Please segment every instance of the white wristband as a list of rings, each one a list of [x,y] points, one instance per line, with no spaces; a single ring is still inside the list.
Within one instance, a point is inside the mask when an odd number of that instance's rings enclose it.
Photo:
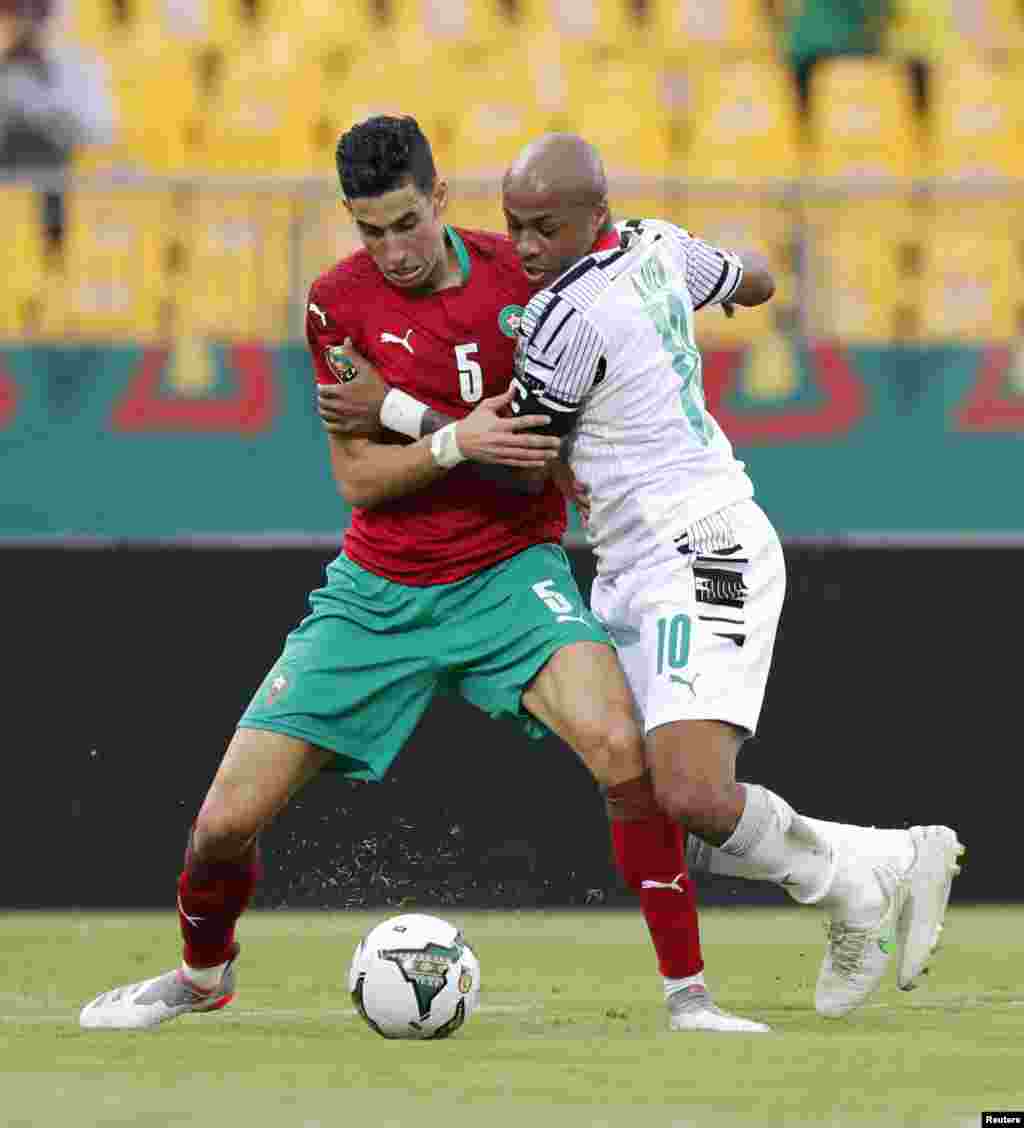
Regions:
[[[382,426],[415,439],[422,437],[421,426],[423,418],[428,409],[426,405],[400,389],[392,388],[387,393],[380,409],[379,415]]]
[[[466,457],[459,448],[456,435],[456,423],[450,423],[441,428],[433,434],[431,441],[431,453],[434,460],[439,467],[449,469],[466,460]]]

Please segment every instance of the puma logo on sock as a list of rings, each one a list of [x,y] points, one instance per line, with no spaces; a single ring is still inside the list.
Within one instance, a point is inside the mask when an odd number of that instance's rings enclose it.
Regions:
[[[652,880],[643,880],[641,883],[641,889],[660,889],[673,890],[681,893],[685,893],[684,888],[679,884],[685,877],[685,873],[679,873],[669,882],[660,882]]]

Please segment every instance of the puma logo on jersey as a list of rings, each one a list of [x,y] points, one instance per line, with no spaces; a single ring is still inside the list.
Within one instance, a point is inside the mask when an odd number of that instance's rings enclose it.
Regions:
[[[685,890],[680,883],[684,878],[684,873],[679,873],[669,882],[660,882],[652,880],[643,880],[641,884],[641,889],[658,889],[673,890],[684,894]]]
[[[414,330],[410,328],[403,337],[399,337],[389,332],[385,331],[380,334],[380,340],[384,343],[392,343],[400,345],[408,351],[410,355],[414,355],[414,351],[409,340]]]
[[[326,328],[328,323],[327,315],[316,303],[309,303],[308,310],[310,313],[315,314],[321,319],[322,328]]]

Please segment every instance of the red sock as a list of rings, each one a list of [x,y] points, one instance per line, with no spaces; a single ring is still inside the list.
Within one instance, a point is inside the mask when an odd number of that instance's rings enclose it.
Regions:
[[[611,835],[617,865],[628,886],[639,894],[641,906],[659,962],[661,974],[669,978],[689,977],[703,970],[695,889],[686,869],[683,830],[661,812],[634,819],[611,818]],[[643,887],[648,882],[659,883],[654,887]]]
[[[197,968],[213,967],[230,959],[234,953],[235,924],[248,904],[257,883],[262,878],[262,865],[258,844],[254,843],[248,852],[238,861],[205,863],[194,859],[190,842],[185,857],[185,867],[178,880],[178,916],[184,943],[183,960],[189,966]]]

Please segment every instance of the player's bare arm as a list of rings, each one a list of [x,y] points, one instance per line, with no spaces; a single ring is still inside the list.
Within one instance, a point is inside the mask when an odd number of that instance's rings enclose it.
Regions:
[[[544,462],[558,456],[560,444],[556,438],[523,433],[551,422],[548,415],[540,415],[503,419],[504,427],[493,427],[482,432],[475,424],[470,431],[472,447],[464,446],[462,424],[468,421],[475,413],[461,421],[430,407],[399,389],[390,388],[374,365],[359,353],[346,337],[343,348],[356,374],[344,383],[318,386],[318,410],[326,430],[336,436],[371,433],[381,426],[414,439],[429,437],[446,426],[460,422],[460,447],[467,459],[488,464],[534,467],[534,463],[520,459],[534,452],[548,452]],[[503,407],[511,401],[512,396],[510,390],[504,394]],[[503,397],[492,397],[490,401],[482,401],[476,410],[490,402],[495,402]],[[510,454],[518,460],[509,461]]]
[[[457,422],[454,418],[431,408],[403,392],[388,386],[377,369],[353,347],[350,339],[346,338],[342,346],[355,374],[340,384],[318,386],[318,410],[327,432],[335,437],[367,436],[379,431],[383,423],[393,431],[417,438],[427,437]],[[519,449],[549,451],[552,458],[557,454],[557,445],[551,440],[509,429],[508,434],[491,438],[506,441],[498,447],[492,440],[481,452],[484,458],[474,458],[476,473],[499,485],[522,493],[535,494],[542,491],[548,474],[546,466],[532,467],[511,464],[504,460]],[[383,406],[390,395],[392,402],[391,411]],[[527,431],[530,424],[521,425],[521,432]]]
[[[754,307],[769,301],[775,292],[775,281],[766,259],[757,253],[745,252],[738,255],[743,266],[743,276],[728,304],[736,304],[747,307]]]
[[[513,394],[511,389],[501,395],[482,400],[470,415],[406,446],[370,438],[329,435],[332,468],[341,495],[349,505],[367,509],[403,497],[436,481],[457,464],[468,459],[540,473],[558,454],[558,441],[544,436],[523,434],[527,429],[543,424],[544,417],[505,418],[498,413],[509,404]]]

